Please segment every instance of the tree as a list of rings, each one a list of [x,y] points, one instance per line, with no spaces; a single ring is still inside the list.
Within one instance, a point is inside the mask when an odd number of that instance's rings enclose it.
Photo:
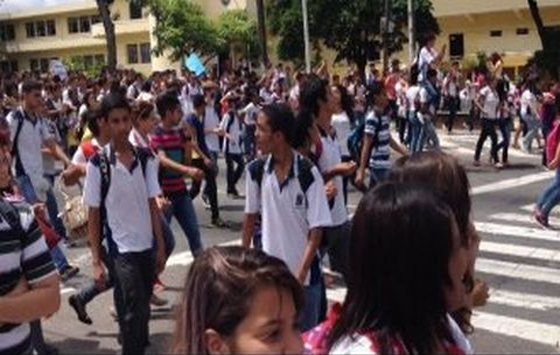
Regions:
[[[560,50],[557,45],[560,40],[560,31],[559,31],[545,25],[542,19],[538,5],[536,0],[528,0],[528,5],[539,35],[543,50],[536,52],[534,57],[529,64],[534,64],[540,70],[546,72],[554,78],[558,80],[560,72]]]
[[[152,50],[158,55],[163,55],[164,51],[169,50],[171,60],[179,60],[185,56],[195,52],[202,56],[213,55],[218,52],[223,45],[223,41],[218,32],[217,28],[205,15],[202,9],[199,5],[188,0],[153,0],[149,2],[151,11],[157,20],[154,34],[157,40],[157,46]]]
[[[242,51],[249,57],[253,58],[258,55],[259,51],[258,52],[259,47],[257,31],[257,24],[255,20],[247,14],[246,10],[229,10],[220,15],[216,24],[220,43],[223,45],[222,49],[225,53],[236,45],[240,46]]]
[[[356,65],[360,73],[364,73],[367,62],[378,58],[382,45],[381,18],[383,14],[383,0],[317,0],[309,2],[308,7],[311,39],[315,46],[320,43],[337,52],[336,62],[345,60]],[[303,56],[303,45],[302,20],[300,0],[270,0],[268,4],[270,30],[274,34],[279,36],[278,51],[280,59],[300,60]],[[402,49],[403,44],[408,40],[405,33],[407,24],[407,0],[392,0],[391,7],[393,30],[388,37],[388,49],[390,53],[394,53]],[[416,33],[421,34],[429,32],[439,33],[440,29],[432,13],[433,8],[430,0],[417,0],[415,12]]]

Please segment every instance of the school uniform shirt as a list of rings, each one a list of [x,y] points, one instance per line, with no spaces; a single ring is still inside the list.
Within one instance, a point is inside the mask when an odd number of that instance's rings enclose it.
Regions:
[[[115,242],[119,253],[140,252],[153,248],[153,229],[151,221],[151,215],[148,200],[161,194],[156,165],[153,159],[147,159],[145,174],[142,170],[142,164],[137,156],[129,169],[120,162],[109,144],[104,149],[110,163],[110,185],[105,200],[107,223],[111,239]],[[99,208],[101,204],[101,176],[99,155],[96,155],[88,162],[83,196],[84,204],[89,207]]]
[[[321,172],[326,172],[331,170],[342,161],[341,154],[340,145],[336,136],[331,136],[325,132],[321,132],[321,137],[322,151],[318,161],[318,166]],[[336,187],[337,193],[334,199],[334,204],[330,210],[333,226],[340,226],[348,221],[348,212],[345,205],[343,187],[343,180],[342,176],[338,175],[331,179]]]
[[[56,165],[56,158],[49,154],[42,153],[43,165],[43,171],[45,175],[53,176],[57,174]],[[62,141],[56,125],[52,120],[45,119],[44,123],[45,123],[46,128],[51,136],[55,137],[56,142],[60,144]]]
[[[418,109],[419,97],[420,87],[417,85],[413,85],[408,88],[406,92],[406,97],[408,109],[409,112],[416,112]]]
[[[525,116],[526,115],[530,114],[534,116],[538,115],[537,114],[537,99],[535,95],[530,90],[526,89],[523,93],[521,97],[521,115]]]
[[[18,158],[14,158],[14,176],[18,176],[27,175],[30,179],[39,200],[46,201],[46,195],[49,185],[43,177],[44,173],[41,149],[44,143],[53,138],[43,118],[37,116],[34,122],[31,119],[20,107],[18,111],[24,118],[18,138],[17,145]],[[15,117],[17,111],[13,111],[8,115],[7,119],[10,129],[10,140],[14,142],[19,120]],[[18,171],[16,161],[20,160],[23,171]]]
[[[243,108],[242,113],[245,113],[244,122],[245,125],[254,126],[256,125],[257,117],[259,112],[259,108],[252,102],[251,102]]]
[[[199,119],[197,115],[191,112],[186,118],[186,122],[192,126],[195,130],[196,138],[196,142],[204,154],[208,155],[209,151],[206,142],[204,130],[205,125],[204,124],[204,119]]]
[[[482,111],[483,118],[490,119],[496,119],[498,116],[498,108],[500,101],[497,92],[493,90],[487,85],[479,92],[480,96],[484,96],[483,109],[483,113]]]
[[[204,124],[204,130],[210,129],[214,129],[218,128],[220,124],[220,120],[216,111],[213,105],[211,106],[207,106],[205,115]],[[218,134],[214,133],[205,133],[205,139],[206,145],[209,151],[216,153],[220,151],[220,145],[219,138]]]
[[[347,142],[352,130],[350,119],[345,111],[343,111],[340,113],[333,114],[331,123],[335,130],[337,139],[340,149],[341,155],[346,157],[350,155]]]
[[[50,277],[57,273],[46,243],[32,212],[31,207],[20,199],[2,197],[14,207],[19,216],[19,221],[23,231],[18,233],[4,219],[0,219],[0,297],[7,295],[15,288],[20,279],[24,278],[31,287],[37,283]],[[0,355],[31,353],[32,348],[29,322],[20,324],[0,324]]]
[[[229,113],[224,116],[220,126],[230,137],[225,139],[223,147],[223,152],[226,154],[240,154],[242,153],[240,144],[241,140],[242,127],[240,122],[238,118]]]
[[[85,153],[83,149],[81,144],[77,149],[72,158],[72,163],[75,164],[86,164],[91,157],[86,157]],[[96,152],[100,150],[102,147],[98,141],[97,138],[93,137],[90,141],[93,147]]]
[[[418,57],[418,69],[419,67],[418,81],[419,83],[425,80],[425,76],[431,64],[435,59],[438,53],[434,49],[430,49],[425,46],[420,50]]]
[[[424,86],[420,88],[419,95],[419,100],[421,104],[430,104],[428,108],[429,111],[432,115],[432,117],[435,117],[437,111],[437,107],[430,102],[431,100],[430,95],[427,89]]]
[[[332,221],[324,188],[324,183],[318,169],[309,161],[303,163],[310,168],[313,180],[305,194],[302,190],[297,175],[305,158],[294,151],[293,164],[286,180],[280,183],[274,171],[274,162],[271,155],[267,156],[264,166],[261,185],[256,180],[256,167],[263,162],[256,160],[247,166],[245,213],[250,214],[260,213],[262,218],[262,236],[263,250],[270,255],[277,257],[284,261],[292,272],[296,274],[301,266],[310,230],[316,228],[332,226]],[[304,285],[309,285],[310,276],[308,273]]]
[[[379,114],[373,110],[368,113],[366,118],[364,131],[366,135],[371,135],[374,139],[374,144],[370,155],[369,166],[372,169],[380,169],[387,170],[391,168],[390,155],[390,118],[385,114]]]

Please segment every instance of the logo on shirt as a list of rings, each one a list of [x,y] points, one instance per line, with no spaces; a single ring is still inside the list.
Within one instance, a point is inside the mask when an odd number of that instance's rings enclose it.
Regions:
[[[296,196],[295,202],[295,206],[296,208],[301,209],[305,208],[305,197],[302,193],[298,193]]]

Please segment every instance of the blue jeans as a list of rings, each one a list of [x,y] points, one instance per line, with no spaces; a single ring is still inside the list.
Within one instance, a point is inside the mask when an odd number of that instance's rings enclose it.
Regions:
[[[531,114],[527,115],[522,115],[522,118],[526,125],[527,129],[527,133],[523,139],[523,147],[525,151],[530,151],[533,140],[535,139],[539,131],[540,127],[540,121],[534,115]]]
[[[319,322],[320,313],[321,309],[321,293],[323,292],[323,288],[321,282],[317,282],[304,287],[304,301],[305,305],[301,314],[300,331],[303,332],[307,331],[315,327]]]
[[[409,131],[409,135],[410,149],[413,153],[417,152],[421,150],[421,148],[419,144],[421,140],[421,136],[423,124],[419,120],[415,111],[408,111]]]
[[[66,230],[62,221],[58,216],[59,215],[59,211],[56,199],[54,192],[52,188],[54,184],[55,176],[51,175],[43,175],[49,181],[51,188],[47,192],[47,196],[46,205],[50,223],[51,223],[55,231],[58,235],[64,239],[68,239],[67,238]]]
[[[560,169],[556,169],[556,174],[554,179],[551,183],[542,193],[539,198],[537,202],[537,206],[544,217],[547,218],[554,207],[560,203]]]
[[[388,175],[389,171],[389,169],[370,168],[370,180],[369,189],[373,188],[377,185],[385,181]]]
[[[20,175],[22,176],[16,177],[16,181],[25,199],[29,204],[33,204],[40,203],[30,179],[27,175]],[[59,272],[63,271],[63,270],[69,266],[68,262],[64,254],[57,244],[50,251],[51,256]]]
[[[497,150],[502,149],[502,162],[507,164],[508,160],[508,150],[510,145],[511,139],[511,133],[513,125],[512,122],[512,117],[508,118],[503,118],[498,120],[498,124],[502,137],[502,141],[499,142],[497,146]]]
[[[243,141],[244,145],[244,152],[247,157],[247,161],[252,161],[254,158],[256,154],[256,138],[255,140],[256,125],[246,125],[244,126],[245,130],[245,133]]]
[[[434,150],[440,150],[440,144],[434,124],[431,118],[427,118],[429,119],[425,119],[421,132],[418,145],[420,146],[418,151],[422,151],[424,149],[424,145],[427,144]]]
[[[197,255],[203,250],[196,213],[191,199],[188,193],[186,191],[185,193],[168,196],[171,203],[171,207],[166,213],[167,222],[169,223],[174,215],[186,235],[191,252],[195,256]]]

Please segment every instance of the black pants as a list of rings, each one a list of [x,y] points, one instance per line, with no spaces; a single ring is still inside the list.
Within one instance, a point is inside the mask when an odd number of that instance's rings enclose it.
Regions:
[[[476,146],[475,157],[474,156],[475,161],[479,161],[481,153],[482,148],[487,138],[490,137],[491,141],[491,147],[490,152],[491,156],[495,163],[499,162],[497,151],[497,134],[495,128],[496,120],[484,118],[482,118],[481,123],[482,126],[480,135]]]
[[[206,186],[205,190],[207,194],[209,201],[211,207],[212,219],[215,219],[219,217],[219,211],[217,195],[216,170],[212,168],[208,168],[204,163],[203,159],[194,159],[192,162],[193,166],[200,169],[204,171],[205,175]],[[193,181],[190,191],[190,195],[192,200],[196,198],[200,192],[201,188],[201,181]]]
[[[325,227],[323,230],[323,240],[320,251],[322,257],[328,253],[331,269],[342,274],[345,282],[348,282],[350,235],[351,231],[351,223],[348,221],[341,225],[332,227]]]
[[[447,107],[449,111],[449,115],[448,116],[446,125],[448,130],[448,132],[453,132],[452,131],[457,114],[458,109],[460,104],[459,98],[457,97],[447,97],[446,99]]]
[[[243,174],[245,166],[244,160],[242,154],[235,154],[227,153],[226,156],[227,178],[227,193],[237,193],[236,185]],[[236,167],[233,167],[235,163]]]
[[[511,140],[511,134],[513,125],[512,118],[506,118],[498,120],[498,126],[502,136],[502,140],[497,146],[497,150],[502,149],[502,160],[503,164],[508,163],[508,152]]]
[[[117,308],[123,348],[122,352],[124,355],[133,354],[144,354],[146,346],[148,345],[150,312],[150,300],[155,274],[155,267],[153,251],[150,249],[145,251],[119,254],[114,257],[114,263],[117,282],[115,283],[115,287],[122,298],[122,303]]]

